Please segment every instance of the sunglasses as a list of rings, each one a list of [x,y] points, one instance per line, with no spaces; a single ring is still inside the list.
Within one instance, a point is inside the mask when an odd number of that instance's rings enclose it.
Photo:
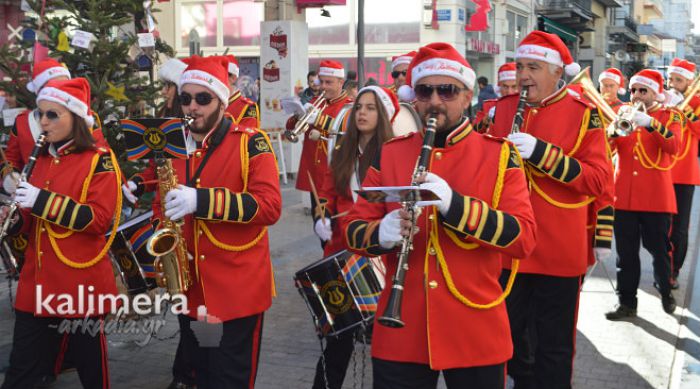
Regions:
[[[206,106],[210,104],[213,100],[213,96],[206,92],[201,92],[194,95],[194,101],[200,106]],[[188,93],[182,92],[179,97],[182,106],[189,106],[192,102],[193,96]]]
[[[401,74],[402,75],[405,77],[407,75],[407,71],[405,70],[403,71],[392,71],[391,74],[394,79],[398,78]]]
[[[36,120],[40,121],[45,115],[47,119],[51,121],[55,121],[59,119],[62,115],[61,115],[55,111],[51,110],[50,110],[43,112],[35,109],[34,113]]]
[[[421,101],[429,101],[432,96],[435,90],[442,101],[447,101],[454,100],[461,90],[467,90],[467,88],[461,88],[453,84],[444,84],[436,85],[418,84],[414,89],[415,94],[417,99]]]
[[[648,89],[644,88],[630,88],[630,93],[633,94],[637,92],[637,90],[640,94],[645,95],[648,91]]]

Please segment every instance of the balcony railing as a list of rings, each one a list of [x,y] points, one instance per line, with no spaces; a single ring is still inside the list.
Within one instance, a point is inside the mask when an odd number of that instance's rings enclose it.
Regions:
[[[593,18],[592,7],[592,0],[544,0],[540,8],[542,10],[546,10],[555,12],[558,11],[572,11],[576,10],[580,13],[587,16],[589,18]]]
[[[614,25],[620,27],[624,26],[635,32],[637,31],[637,24],[632,18],[628,17],[619,17],[615,19]]]

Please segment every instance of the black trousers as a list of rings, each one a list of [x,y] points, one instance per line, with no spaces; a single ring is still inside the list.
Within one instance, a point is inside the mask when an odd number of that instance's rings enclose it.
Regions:
[[[518,274],[512,290],[506,302],[509,317],[514,348],[514,357],[508,363],[508,373],[513,379],[517,389],[543,388],[552,389],[571,389],[576,331],[576,326],[581,276],[573,277],[560,277],[536,274]],[[504,270],[500,280],[503,285],[507,281],[510,271]]]
[[[427,365],[412,363],[390,361],[373,358],[373,389],[436,389],[440,371],[433,370]],[[448,369],[442,371],[448,389],[505,389],[505,364],[464,368]]]
[[[183,326],[181,336],[188,345],[193,341],[196,345],[193,359],[194,363],[194,373],[198,389],[253,389],[257,373],[263,325],[263,313],[227,321],[220,323],[207,323],[184,316]]]
[[[694,185],[674,184],[675,193],[678,213],[672,216],[672,220],[671,235],[670,239],[672,244],[672,256],[671,271],[673,276],[677,277],[684,263],[688,246],[688,232],[693,199],[695,187]]]
[[[670,281],[671,271],[671,261],[669,253],[671,249],[669,234],[671,219],[671,215],[667,213],[626,211],[616,210],[614,225],[614,233],[618,257],[617,264],[617,275],[619,299],[620,303],[632,308],[637,308],[637,289],[639,285],[641,273],[640,254],[640,237],[642,246],[653,256],[654,278],[663,297],[671,293]]]
[[[180,331],[180,336],[172,369],[173,377],[176,381],[192,386],[196,384],[194,373],[194,359],[197,348],[196,340],[191,337],[182,336],[185,326],[189,327],[189,323],[187,320],[185,315],[178,315],[178,320]]]
[[[76,319],[48,318],[35,317],[32,313],[16,311],[12,350],[10,356],[10,365],[6,373],[2,389],[18,388],[23,389],[31,388],[44,375],[53,370],[54,358],[47,358],[47,355],[55,356],[62,347],[61,343],[68,340],[71,353],[71,362],[75,364],[82,386],[89,389],[98,388],[106,389],[110,387],[109,379],[106,341],[103,330],[103,322],[101,318],[92,318],[86,319],[87,325],[78,327],[67,338],[60,331],[66,323],[84,323],[83,319]],[[94,328],[100,328],[94,335],[89,331]],[[58,365],[60,361],[54,361]]]

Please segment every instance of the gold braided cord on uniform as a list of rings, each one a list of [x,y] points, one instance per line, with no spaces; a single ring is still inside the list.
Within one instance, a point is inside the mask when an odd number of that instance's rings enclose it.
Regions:
[[[511,264],[511,271],[505,289],[502,294],[494,300],[485,304],[475,303],[462,294],[455,285],[451,274],[438,240],[438,231],[437,216],[432,218],[430,236],[426,253],[426,269],[431,247],[435,249],[437,259],[441,269],[449,291],[459,301],[470,308],[479,309],[489,309],[501,304],[510,293],[512,289],[519,267],[519,259],[513,258]],[[494,209],[498,207],[503,189],[508,162],[510,158],[510,148],[507,143],[503,143],[500,154],[498,172],[492,200],[492,206]],[[453,232],[448,229],[443,227],[444,230],[454,243],[460,247],[469,250],[480,246],[475,243],[462,242]],[[436,207],[432,207],[434,213]]]
[[[672,155],[672,162],[666,167],[660,165],[662,154],[661,148],[659,147],[657,152],[658,156],[656,161],[652,161],[641,143],[641,133],[637,132],[637,141],[634,147],[634,152],[638,155],[640,163],[644,168],[650,169],[654,169],[662,171],[667,171],[673,169],[679,160],[685,159],[690,149],[692,137],[688,129],[684,131],[688,132],[687,137],[682,136],[684,130],[686,126],[682,126],[681,138],[686,138],[684,151],[679,155]],[[673,121],[674,117],[673,113],[666,124],[667,128]]]
[[[99,253],[92,259],[84,263],[72,261],[63,254],[55,239],[60,238],[53,235],[55,234],[47,222],[42,220],[41,224],[45,225],[48,233],[50,243],[59,260],[69,267],[77,269],[84,269],[95,265],[105,256],[110,248],[112,243],[115,239],[121,215],[122,202],[121,179],[121,173],[116,158],[111,150],[109,150],[110,158],[113,165],[116,178],[117,190],[117,197],[115,215],[113,224],[110,235],[105,245]],[[91,180],[92,173],[84,183],[80,201],[81,203],[86,201],[87,189]],[[102,157],[98,154],[93,159],[91,169],[93,173],[97,162]]]

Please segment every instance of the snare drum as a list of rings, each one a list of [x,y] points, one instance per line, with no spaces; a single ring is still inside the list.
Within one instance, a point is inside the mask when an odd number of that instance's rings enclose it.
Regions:
[[[410,103],[401,102],[400,107],[392,124],[393,133],[395,137],[402,136],[414,132],[419,132],[422,128],[422,120],[416,111]]]
[[[154,231],[150,220],[153,213],[151,211],[124,222],[117,230],[117,234],[110,248],[110,257],[130,297],[157,287],[155,280],[155,274],[153,266],[154,258],[146,250],[144,246]]]
[[[366,326],[370,324],[374,317],[384,281],[377,278],[377,272],[371,259],[344,250],[328,257],[322,259],[299,271],[294,276],[295,284],[310,311],[320,336],[336,336],[344,332],[361,325]]]

